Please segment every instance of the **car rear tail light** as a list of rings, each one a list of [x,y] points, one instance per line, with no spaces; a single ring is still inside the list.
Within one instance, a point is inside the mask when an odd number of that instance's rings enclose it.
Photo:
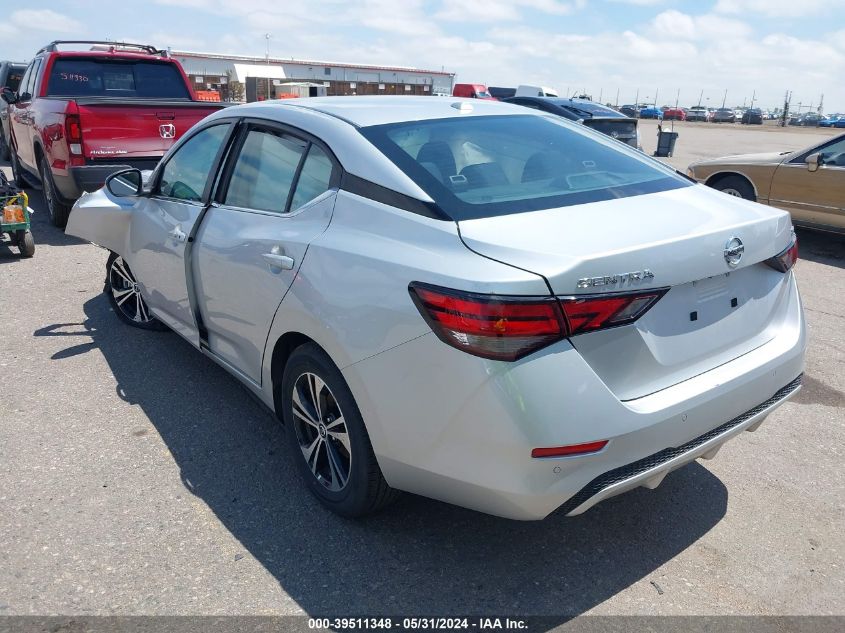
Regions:
[[[567,323],[569,336],[591,331],[626,325],[635,321],[647,312],[663,295],[668,290],[664,288],[631,293],[579,296],[569,297],[561,299],[561,304]]]
[[[608,439],[594,442],[556,447],[538,448],[533,448],[531,454],[532,458],[558,457],[582,455],[600,452],[608,443]]]
[[[409,287],[410,295],[421,314],[437,336],[445,343],[474,355],[497,360],[514,361],[563,338],[587,332],[629,324],[645,314],[668,289],[661,289],[630,293],[559,298],[551,297],[512,297],[464,292],[413,282]]]
[[[798,243],[797,236],[793,235],[792,242],[782,251],[777,255],[767,260],[766,263],[773,268],[784,273],[790,270],[798,259]]]
[[[514,361],[565,336],[565,328],[558,302],[553,297],[543,298],[519,298],[461,292],[412,282],[408,289],[421,314],[441,340],[454,347],[484,358]]]

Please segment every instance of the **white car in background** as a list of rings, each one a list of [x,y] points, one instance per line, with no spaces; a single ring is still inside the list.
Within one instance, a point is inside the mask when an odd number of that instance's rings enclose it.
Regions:
[[[638,486],[656,487],[668,472],[700,457],[711,458],[728,438],[758,427],[770,412],[799,390],[804,363],[805,325],[793,271],[797,248],[788,213],[699,186],[664,165],[610,138],[559,117],[496,102],[418,97],[332,97],[230,107],[207,118],[183,137],[145,182],[135,169],[113,175],[104,190],[82,197],[72,212],[67,232],[109,248],[106,291],[118,318],[145,329],[167,326],[244,382],[284,423],[305,483],[326,506],[349,517],[375,512],[403,490],[514,519],[540,519],[553,512],[577,515],[603,499]]]

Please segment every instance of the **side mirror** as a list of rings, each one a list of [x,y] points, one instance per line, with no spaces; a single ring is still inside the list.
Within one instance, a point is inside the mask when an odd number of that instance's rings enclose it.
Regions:
[[[140,170],[134,168],[117,172],[111,175],[106,179],[105,184],[108,191],[115,197],[126,197],[139,196],[143,193],[142,186],[142,175]]]
[[[17,95],[14,91],[7,87],[3,87],[0,93],[0,98],[8,104],[12,104],[16,103],[18,99]]]
[[[818,152],[811,154],[805,158],[805,162],[809,171],[814,172],[818,170],[821,165],[823,161],[821,153]]]

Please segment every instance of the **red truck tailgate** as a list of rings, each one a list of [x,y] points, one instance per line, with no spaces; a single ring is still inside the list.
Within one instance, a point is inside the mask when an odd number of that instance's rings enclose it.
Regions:
[[[190,128],[205,117],[223,107],[222,104],[201,103],[186,101],[123,100],[104,98],[76,99],[82,132],[83,154],[85,158],[96,160],[120,158],[127,159],[160,157]]]

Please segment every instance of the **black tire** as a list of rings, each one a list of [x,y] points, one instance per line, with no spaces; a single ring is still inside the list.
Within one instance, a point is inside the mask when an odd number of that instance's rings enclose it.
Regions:
[[[16,243],[21,256],[25,258],[31,258],[35,252],[35,243],[31,231],[27,230],[16,231]]]
[[[315,343],[307,343],[294,350],[284,370],[281,387],[282,418],[285,424],[290,446],[307,487],[328,509],[342,516],[356,518],[377,512],[398,498],[400,493],[388,486],[377,463],[364,422],[348,386],[341,373],[325,352]],[[309,380],[314,376],[324,383],[316,388],[318,409],[308,404],[309,389],[302,389],[302,384],[313,385]],[[312,445],[313,462],[307,460],[306,453],[308,444]],[[319,419],[322,429],[306,420],[306,415],[312,420]],[[294,413],[294,392],[297,388],[297,394],[298,412]],[[342,419],[342,423],[332,432],[325,432]],[[346,479],[341,475],[335,479],[335,473],[346,472]],[[333,455],[336,469],[330,464]],[[337,490],[338,481],[343,485]]]
[[[9,158],[13,179],[19,188],[25,188],[28,184],[25,179],[23,173],[18,157],[14,148],[10,148],[9,154],[11,154]]]
[[[17,246],[18,240],[17,231],[13,231],[8,233],[10,244],[13,246]]]
[[[104,290],[115,313],[121,321],[133,327],[146,330],[162,331],[168,328],[151,314],[142,295],[132,272],[127,263],[117,253],[112,253],[107,262],[107,270],[105,286]]]
[[[10,160],[10,154],[9,147],[6,141],[2,130],[0,130],[0,160]]]
[[[731,195],[752,201],[756,201],[756,196],[753,187],[748,180],[741,176],[733,175],[721,178],[711,185],[713,188]]]
[[[73,204],[67,204],[61,200],[46,162],[43,158],[39,158],[38,163],[38,167],[45,201],[52,224],[57,227],[62,228],[66,226],[71,210]]]

